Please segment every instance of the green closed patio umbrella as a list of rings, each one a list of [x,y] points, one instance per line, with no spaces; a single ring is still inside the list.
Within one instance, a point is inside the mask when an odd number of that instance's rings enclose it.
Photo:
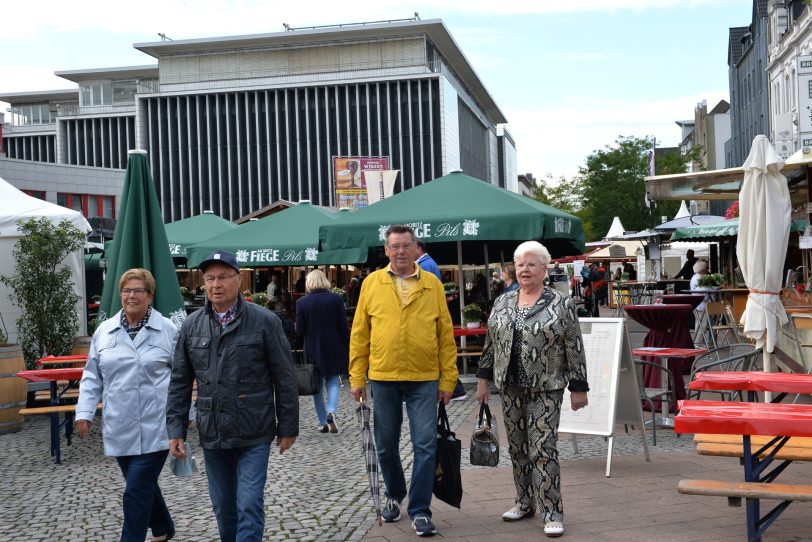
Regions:
[[[107,267],[105,281],[100,304],[99,321],[111,317],[121,309],[121,303],[118,286],[120,278],[125,271],[132,268],[144,268],[149,270],[155,278],[157,286],[152,306],[180,327],[186,314],[169,248],[161,211],[148,165],[145,151],[133,150],[129,154],[123,190],[120,202],[114,238],[106,252]]]
[[[367,247],[349,247],[345,249],[326,252],[318,250],[319,226],[336,221],[340,213],[303,202],[294,206],[259,220],[246,223],[233,230],[191,246],[187,252],[187,260],[190,268],[195,267],[211,252],[218,249],[227,250],[235,254],[238,264],[243,267],[308,266],[316,265],[361,263],[367,260]]]

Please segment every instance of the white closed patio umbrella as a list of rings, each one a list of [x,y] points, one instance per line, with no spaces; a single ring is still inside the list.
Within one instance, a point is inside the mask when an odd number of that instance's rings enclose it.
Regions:
[[[764,352],[764,372],[771,372],[770,354],[774,349],[780,329],[788,320],[780,298],[784,262],[786,256],[791,220],[791,202],[786,179],[780,172],[784,162],[774,149],[765,135],[758,135],[754,140],[748,157],[743,166],[744,178],[739,197],[740,210],[737,255],[745,282],[750,291],[742,320],[745,335],[756,340]]]

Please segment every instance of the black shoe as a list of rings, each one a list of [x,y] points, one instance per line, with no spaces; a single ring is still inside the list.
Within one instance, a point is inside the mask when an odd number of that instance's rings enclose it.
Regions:
[[[154,536],[151,538],[151,542],[165,542],[171,540],[175,535],[175,530],[173,526],[170,531],[163,535]]]
[[[330,429],[328,425],[322,425],[324,426],[319,426],[317,427],[317,431],[321,433],[329,433],[330,431]]]
[[[336,417],[334,413],[328,413],[327,420],[329,428],[329,432],[332,433],[338,433],[338,427]]]
[[[384,522],[389,523],[398,522],[401,518],[400,505],[395,499],[387,498],[384,505],[382,512],[382,517]]]
[[[412,522],[412,526],[418,536],[433,536],[437,531],[430,518],[425,515],[419,514],[414,517]]]

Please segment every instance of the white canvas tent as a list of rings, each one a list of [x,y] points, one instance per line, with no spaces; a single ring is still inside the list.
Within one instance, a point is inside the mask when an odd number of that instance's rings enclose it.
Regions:
[[[3,256],[0,260],[0,275],[10,275],[14,273],[15,262],[12,256],[13,249],[20,236],[17,224],[19,220],[46,217],[56,224],[65,218],[86,234],[92,229],[81,213],[27,195],[0,178],[0,252]],[[79,316],[79,335],[85,335],[87,331],[86,324],[86,309],[84,259],[83,250],[81,249],[68,256],[64,262],[72,271],[74,291],[79,297],[76,309]],[[16,321],[21,313],[20,308],[13,304],[9,298],[9,289],[0,283],[0,310],[9,335],[9,342],[17,342]]]

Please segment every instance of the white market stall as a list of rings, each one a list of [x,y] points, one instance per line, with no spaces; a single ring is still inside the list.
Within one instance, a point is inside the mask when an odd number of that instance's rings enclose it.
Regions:
[[[29,196],[0,178],[0,254],[5,255],[0,260],[0,275],[10,275],[14,273],[15,263],[11,253],[20,236],[17,224],[20,220],[45,217],[56,224],[65,218],[87,235],[91,230],[89,223],[79,212]],[[83,250],[79,249],[64,259],[64,264],[71,269],[73,280],[73,290],[79,297],[76,308],[79,319],[79,335],[85,335],[87,330],[84,258]],[[17,342],[17,329],[16,322],[21,313],[20,308],[13,304],[9,298],[9,289],[0,283],[0,310],[7,329],[10,343]]]

